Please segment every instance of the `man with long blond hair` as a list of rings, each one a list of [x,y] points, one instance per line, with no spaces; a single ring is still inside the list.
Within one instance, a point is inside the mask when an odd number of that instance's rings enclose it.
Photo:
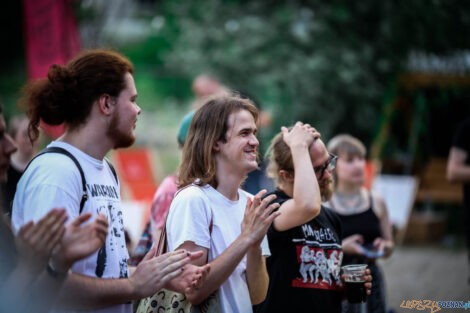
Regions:
[[[211,295],[215,293],[219,300],[222,312],[251,312],[253,304],[261,303],[267,295],[268,279],[264,256],[269,254],[265,235],[273,220],[279,213],[271,214],[278,204],[268,205],[276,196],[261,199],[267,191],[261,191],[251,200],[251,195],[241,190],[240,186],[247,174],[257,168],[257,153],[258,141],[256,137],[258,112],[252,101],[233,95],[228,96],[216,96],[207,100],[193,117],[183,151],[183,157],[179,170],[178,183],[181,190],[176,194],[169,211],[167,226],[169,250],[182,249],[193,252],[202,251],[203,257],[192,262],[197,265],[210,264],[211,269],[206,281],[198,290],[185,294],[192,304],[200,304]]]

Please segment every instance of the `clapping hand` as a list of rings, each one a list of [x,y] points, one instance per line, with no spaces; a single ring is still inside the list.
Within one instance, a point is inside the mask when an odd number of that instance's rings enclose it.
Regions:
[[[199,266],[189,263],[182,267],[182,274],[177,276],[171,280],[166,284],[165,288],[182,293],[187,294],[193,292],[199,288],[204,282],[210,270],[210,265],[206,264],[202,266]],[[194,260],[202,256],[202,251],[201,251],[191,253],[191,259]]]
[[[67,225],[58,246],[54,251],[51,261],[54,266],[54,268],[60,271],[66,271],[78,260],[88,257],[100,248],[105,242],[108,231],[108,223],[107,219],[104,215],[100,214],[96,217],[94,221],[86,225],[82,225],[92,217],[91,213],[83,213]]]
[[[209,269],[209,266],[190,266],[189,262],[202,256],[203,251],[193,252],[188,252],[185,250],[178,250],[166,253],[159,256],[155,256],[156,250],[155,244],[139,264],[134,272],[129,279],[132,288],[136,298],[143,298],[152,295],[158,290],[165,287],[182,292],[189,292],[193,288],[197,288],[205,278]],[[189,274],[184,273],[187,271]]]
[[[249,197],[248,199],[245,210],[244,218],[241,225],[242,231],[242,235],[247,237],[253,247],[259,246],[267,232],[274,219],[282,213],[279,212],[272,212],[280,206],[278,203],[274,203],[268,206],[269,203],[273,201],[276,197],[275,195],[271,195],[262,200],[262,197],[266,194],[266,190],[262,190],[256,194],[252,201]]]
[[[65,221],[68,219],[64,209],[53,209],[36,223],[31,221],[20,228],[15,239],[15,243],[19,257],[19,265],[23,265],[25,269],[30,270],[37,274],[38,274],[45,269],[54,248],[60,241],[65,231]]]

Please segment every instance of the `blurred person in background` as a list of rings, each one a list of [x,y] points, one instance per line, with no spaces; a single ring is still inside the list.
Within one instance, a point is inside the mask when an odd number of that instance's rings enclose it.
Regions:
[[[447,168],[447,178],[450,182],[457,183],[461,183],[463,187],[464,215],[464,228],[466,231],[466,243],[468,251],[468,259],[470,265],[470,187],[470,116],[460,124],[454,136],[448,159]],[[470,276],[467,281],[470,285]]]
[[[341,235],[342,231],[341,222],[336,213],[322,206],[322,200],[328,200],[332,193],[332,173],[335,167],[336,157],[327,151],[317,131],[308,124],[298,122],[289,129],[285,127],[274,137],[268,150],[269,156],[268,175],[276,181],[277,189],[271,193],[277,197],[274,201],[280,204],[279,210],[281,214],[275,218],[267,234],[272,255],[266,259],[270,279],[267,299],[256,308],[257,312],[319,312],[340,313],[342,300],[344,295],[340,272],[342,257]],[[366,270],[365,287],[370,288],[370,272]]]
[[[61,310],[101,312],[132,312],[131,301],[152,295],[158,290],[164,287],[181,292],[197,287],[199,282],[203,282],[206,268],[187,264],[193,259],[199,257],[202,253],[192,254],[182,250],[155,257],[155,249],[151,250],[138,266],[129,270],[127,262],[128,257],[123,226],[119,182],[110,163],[104,157],[110,150],[129,147],[135,140],[134,130],[141,110],[136,102],[137,92],[133,77],[134,68],[131,62],[119,53],[107,50],[92,50],[81,53],[65,66],[51,65],[47,78],[36,80],[25,87],[24,103],[30,120],[29,133],[32,140],[37,139],[40,120],[50,125],[66,124],[66,133],[47,147],[63,152],[41,154],[33,160],[19,181],[13,204],[12,223],[17,233],[31,221],[37,222],[54,207],[65,208],[68,216],[74,219],[84,214],[105,215],[109,222],[109,234],[104,245],[89,257],[74,264],[61,291],[59,304]],[[54,264],[53,271],[58,276],[65,275],[66,269]]]
[[[154,243],[158,243],[159,238],[167,216],[171,203],[178,188],[177,185],[177,174],[173,174],[166,177],[159,186],[154,196],[151,206],[149,221],[148,221],[139,241],[130,259],[130,265],[137,266],[148,252]],[[194,111],[190,111],[182,120],[177,135],[177,140],[179,148],[182,149],[188,132],[191,121],[194,115]]]
[[[11,161],[11,155],[17,151],[17,147],[12,137],[7,133],[6,124],[3,113],[3,107],[4,106],[0,105],[0,183],[6,183],[8,179],[8,171],[10,167]]]
[[[11,204],[13,200],[17,184],[26,167],[33,157],[37,152],[37,140],[31,143],[28,132],[29,119],[24,115],[19,115],[10,119],[9,123],[8,132],[16,144],[17,151],[12,154],[10,166],[8,170],[8,180],[3,186],[4,206],[7,210],[8,215],[11,215]]]
[[[367,300],[367,312],[372,313],[386,312],[386,301],[385,282],[381,270],[376,262],[377,258],[388,257],[392,254],[394,247],[392,235],[392,229],[389,219],[388,211],[383,198],[379,195],[363,187],[365,179],[365,166],[366,148],[357,138],[345,134],[336,136],[329,141],[328,150],[332,153],[338,155],[335,177],[335,190],[333,196],[325,205],[337,213],[342,223],[343,231],[343,249],[344,255],[343,264],[367,264],[373,278],[371,293]],[[343,312],[361,312],[361,304],[349,304],[346,300],[343,304]]]
[[[195,110],[199,109],[204,103],[206,98],[213,95],[226,95],[230,93],[229,89],[226,87],[215,78],[205,73],[203,73],[194,78],[192,85],[193,94],[197,97],[192,106],[192,109]]]

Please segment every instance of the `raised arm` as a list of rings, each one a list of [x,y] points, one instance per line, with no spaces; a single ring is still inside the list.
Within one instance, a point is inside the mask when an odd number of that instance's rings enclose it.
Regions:
[[[283,138],[291,151],[295,174],[282,170],[280,174],[286,182],[293,182],[293,197],[282,204],[278,210],[283,213],[274,220],[274,227],[279,231],[287,230],[304,223],[314,218],[320,213],[321,205],[321,197],[319,187],[313,167],[309,152],[309,148],[315,139],[320,138],[320,134],[313,128],[310,125],[297,122],[290,132],[284,127],[282,128]]]

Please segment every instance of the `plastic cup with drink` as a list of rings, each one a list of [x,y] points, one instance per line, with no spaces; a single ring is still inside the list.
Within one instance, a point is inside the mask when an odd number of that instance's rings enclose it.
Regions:
[[[364,277],[367,266],[366,264],[353,264],[351,265],[347,265],[342,267],[343,273],[345,277],[345,283],[346,293],[347,299],[349,303],[364,303],[367,299],[367,290],[365,286],[365,281]]]

